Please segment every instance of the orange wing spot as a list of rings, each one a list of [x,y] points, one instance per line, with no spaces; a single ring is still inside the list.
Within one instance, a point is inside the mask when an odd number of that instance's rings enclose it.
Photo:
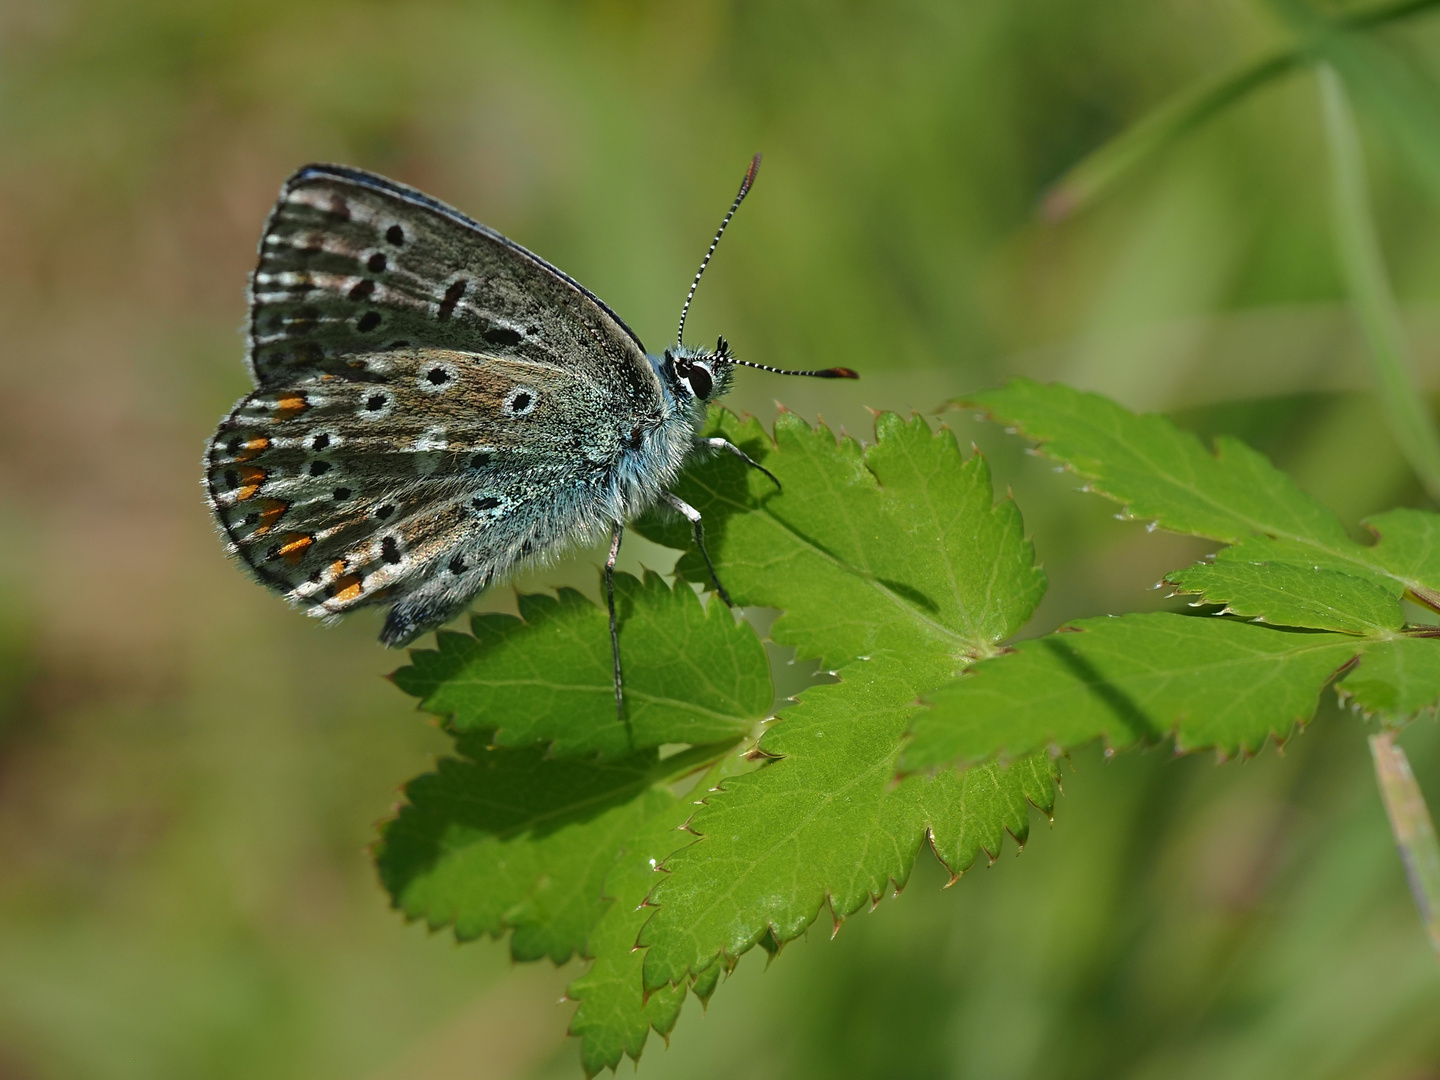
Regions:
[[[349,602],[357,599],[361,596],[363,591],[361,574],[350,574],[335,580],[331,586],[331,599],[343,602]]]
[[[270,438],[261,436],[244,442],[235,457],[236,462],[243,462],[251,460],[270,447]]]
[[[238,469],[240,483],[236,495],[237,500],[247,500],[255,495],[260,489],[268,475],[264,469],[252,466],[248,466]]]
[[[305,552],[314,542],[314,537],[307,534],[291,533],[286,536],[276,552],[276,555],[283,557],[292,565],[298,564]]]
[[[259,502],[259,522],[253,534],[257,536],[267,534],[271,529],[289,509],[290,505],[287,501],[276,499],[264,499]]]
[[[310,405],[304,395],[296,393],[286,395],[278,399],[275,406],[275,421],[278,422],[290,419],[303,413]]]

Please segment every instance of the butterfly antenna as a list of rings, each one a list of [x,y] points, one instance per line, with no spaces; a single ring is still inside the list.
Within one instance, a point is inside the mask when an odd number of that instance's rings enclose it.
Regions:
[[[859,374],[850,368],[838,367],[816,370],[789,370],[742,360],[727,356],[728,361],[739,366],[744,366],[782,375],[793,376],[805,376],[825,378],[859,379]]]
[[[729,210],[725,216],[695,276],[682,309],[677,332],[677,349],[683,345],[683,332],[688,311],[702,276],[720,241],[722,235],[752,186],[763,155],[757,152],[751,162],[736,196]]]

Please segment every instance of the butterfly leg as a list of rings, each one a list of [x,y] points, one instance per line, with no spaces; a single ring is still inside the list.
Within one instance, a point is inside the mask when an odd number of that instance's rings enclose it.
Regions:
[[[747,465],[761,472],[773,482],[777,488],[783,490],[781,483],[770,471],[747,455],[741,448],[721,437],[699,438],[697,444],[706,446],[712,449],[725,451],[737,457]]]
[[[611,543],[605,567],[605,581],[609,618],[609,629],[612,652],[614,684],[617,712],[617,718],[624,723],[623,704],[622,676],[618,637],[618,631],[614,591],[614,570],[623,535],[623,524],[617,520],[613,526]]]
[[[705,544],[701,513],[672,493],[667,492],[662,495],[664,502],[685,516],[692,523],[695,542],[706,564],[718,594],[726,605],[733,608],[735,604],[719,579]]]

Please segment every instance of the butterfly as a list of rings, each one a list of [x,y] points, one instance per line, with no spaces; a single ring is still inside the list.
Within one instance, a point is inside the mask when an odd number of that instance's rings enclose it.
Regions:
[[[339,165],[306,165],[286,181],[262,231],[257,268],[250,279],[247,363],[256,388],[224,418],[205,450],[205,492],[228,548],[264,585],[313,615],[330,621],[360,607],[389,604],[380,642],[401,647],[460,613],[475,596],[519,567],[610,536],[605,572],[617,709],[624,707],[612,574],[626,522],[661,504],[687,517],[722,601],[731,602],[709,561],[700,514],[667,489],[695,455],[726,451],[759,468],[741,449],[723,439],[698,437],[707,404],[727,391],[737,364],[783,374],[855,379],[849,368],[789,372],[735,358],[722,337],[713,352],[683,346],[685,315],[720,239],[754,181],[761,157],[757,153],[689,289],[673,349],[650,357],[636,334],[597,296],[545,260],[431,196],[377,175]]]

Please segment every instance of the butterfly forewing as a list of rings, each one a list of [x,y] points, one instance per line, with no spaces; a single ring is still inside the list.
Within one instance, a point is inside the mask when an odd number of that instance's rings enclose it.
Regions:
[[[370,378],[360,355],[411,347],[451,348],[563,365],[600,387],[619,408],[652,401],[659,391],[657,379],[638,339],[602,302],[550,264],[454,210],[414,190],[365,173],[333,166],[311,166],[296,173],[283,189],[261,238],[258,267],[251,282],[250,363],[258,386],[275,386],[321,372],[352,379]]]

